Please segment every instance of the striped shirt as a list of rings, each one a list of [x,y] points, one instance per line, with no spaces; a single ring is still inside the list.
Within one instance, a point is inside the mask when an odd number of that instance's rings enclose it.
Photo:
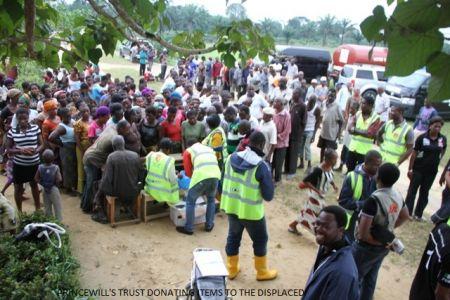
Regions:
[[[21,131],[18,127],[10,129],[7,134],[7,137],[13,140],[15,145],[16,149],[30,148],[37,149],[38,147],[38,142],[41,132],[38,126],[33,124],[28,127],[25,133]],[[14,163],[19,165],[26,166],[30,166],[39,164],[40,160],[39,153],[32,154],[34,155],[29,155],[15,154],[13,160]]]

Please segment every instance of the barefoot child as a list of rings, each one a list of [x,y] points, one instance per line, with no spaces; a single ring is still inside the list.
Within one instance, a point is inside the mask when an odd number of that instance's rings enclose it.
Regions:
[[[40,165],[37,172],[35,176],[35,181],[39,183],[43,188],[43,194],[45,213],[48,216],[54,216],[60,221],[62,220],[61,203],[61,199],[59,190],[57,186],[62,180],[61,174],[58,166],[53,163],[54,159],[54,154],[52,150],[46,149],[42,155],[42,159],[44,163]]]
[[[312,232],[313,230],[313,224],[321,210],[325,206],[324,199],[324,195],[327,191],[330,184],[336,193],[338,189],[333,180],[333,168],[336,163],[338,156],[336,152],[332,149],[326,148],[324,155],[324,161],[317,167],[313,168],[312,172],[305,177],[303,181],[299,185],[299,189],[309,189],[308,198],[303,209],[300,212],[299,219],[289,224],[288,231],[299,235],[300,233],[297,229],[297,225],[300,223],[304,228]]]

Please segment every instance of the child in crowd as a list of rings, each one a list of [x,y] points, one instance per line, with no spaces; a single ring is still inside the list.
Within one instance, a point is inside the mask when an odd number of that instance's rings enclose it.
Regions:
[[[324,160],[318,167],[314,167],[311,173],[307,175],[299,185],[299,189],[309,189],[308,195],[308,199],[305,204],[304,208],[300,212],[299,219],[289,224],[288,231],[299,235],[302,234],[298,231],[297,226],[299,223],[306,229],[312,232],[313,230],[313,224],[321,210],[325,206],[324,199],[324,195],[328,190],[329,186],[331,185],[337,194],[338,189],[333,180],[333,168],[336,163],[338,156],[335,150],[327,148],[324,154]]]
[[[56,164],[53,164],[55,158],[52,150],[47,149],[42,153],[42,158],[43,164],[39,164],[38,170],[35,176],[35,181],[39,183],[43,188],[43,194],[45,213],[48,216],[55,216],[60,222],[62,219],[61,198],[59,190],[57,186],[62,181],[62,177],[59,168]]]

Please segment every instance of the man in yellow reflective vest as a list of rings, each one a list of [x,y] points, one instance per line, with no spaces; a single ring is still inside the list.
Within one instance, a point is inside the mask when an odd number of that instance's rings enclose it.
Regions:
[[[156,152],[151,152],[147,155],[145,163],[147,173],[144,190],[149,195],[159,202],[166,202],[170,204],[174,204],[179,202],[179,191],[177,177],[175,169],[175,159],[169,156],[169,155],[173,146],[171,140],[167,138],[163,138],[159,144],[160,151]]]
[[[353,171],[357,165],[363,163],[365,155],[373,148],[374,141],[377,131],[372,129],[379,124],[379,118],[378,114],[374,112],[374,98],[370,97],[364,97],[361,101],[361,111],[357,112],[354,124],[350,125],[349,133],[351,134],[351,140],[349,146],[349,151],[346,163],[348,173],[349,172]]]
[[[379,167],[382,163],[382,158],[380,153],[375,150],[371,150],[366,154],[364,164],[357,165],[355,169],[347,174],[342,186],[342,188],[338,200],[339,205],[347,210],[347,223],[345,229],[345,233],[350,241],[354,241],[354,230],[356,221],[359,213],[363,206],[365,200],[377,189],[375,176]]]
[[[378,133],[378,143],[380,146],[382,156],[384,162],[389,162],[399,166],[402,163],[410,156],[413,150],[414,138],[413,129],[407,123],[403,116],[403,108],[394,106],[391,107],[390,116],[391,120],[384,124]]]
[[[239,249],[244,229],[247,231],[253,242],[254,262],[257,280],[269,280],[274,279],[277,275],[277,271],[268,269],[266,260],[268,236],[266,225],[263,200],[269,201],[273,199],[274,193],[274,188],[269,165],[263,160],[264,154],[263,150],[265,143],[265,138],[263,133],[259,132],[255,132],[250,135],[249,146],[243,151],[233,153],[225,162],[222,189],[222,195],[220,208],[228,214],[229,227],[226,247],[227,261],[227,267],[229,274],[229,279],[234,279],[238,274],[240,270],[239,265]]]
[[[187,143],[188,148],[183,153],[183,165],[186,176],[191,177],[189,188],[186,198],[186,222],[185,226],[177,226],[176,230],[181,233],[189,235],[193,234],[195,214],[195,204],[198,197],[206,196],[207,200],[205,231],[210,232],[214,228],[215,206],[215,197],[219,180],[221,176],[221,174],[216,156],[213,149],[194,140],[188,140]]]
[[[206,118],[207,124],[211,131],[208,135],[202,142],[202,144],[208,146],[214,150],[216,156],[218,161],[219,167],[222,171],[224,159],[228,156],[227,151],[227,143],[225,131],[223,129],[220,125],[221,121],[220,117],[216,114],[214,114]]]

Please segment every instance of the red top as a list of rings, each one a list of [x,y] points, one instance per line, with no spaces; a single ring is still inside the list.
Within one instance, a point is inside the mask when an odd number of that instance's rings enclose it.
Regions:
[[[192,177],[193,170],[193,166],[190,153],[186,150],[185,150],[182,155],[183,159],[183,164],[185,175],[189,177]]]
[[[177,122],[175,119],[174,122],[170,123],[166,120],[161,123],[161,127],[163,128],[164,136],[170,139],[171,141],[176,142],[181,142],[182,138],[181,131],[181,122]]]
[[[221,68],[222,68],[222,63],[218,62],[217,62],[213,64],[212,71],[212,77],[214,78],[219,77]]]

